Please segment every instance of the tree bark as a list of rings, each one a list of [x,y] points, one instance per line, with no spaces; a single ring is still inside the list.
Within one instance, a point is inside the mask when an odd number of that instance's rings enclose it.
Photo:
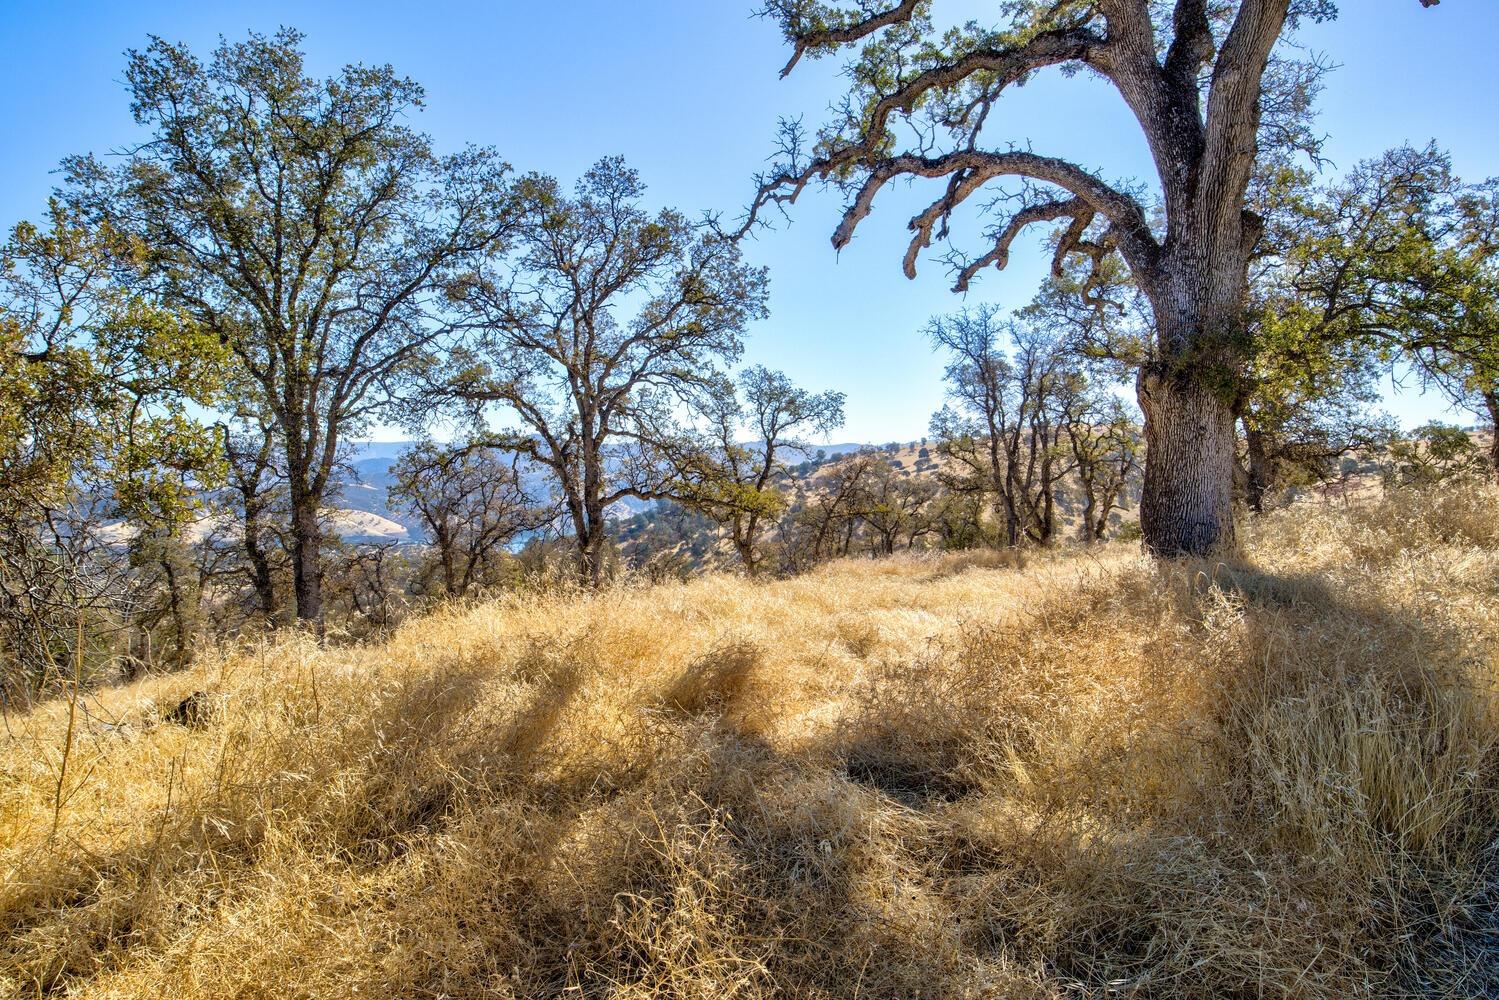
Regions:
[[[1246,427],[1245,435],[1248,458],[1248,466],[1246,484],[1246,501],[1250,510],[1256,514],[1263,514],[1265,498],[1272,486],[1275,476],[1274,461],[1271,455],[1266,434],[1262,431]]]
[[[168,594],[169,610],[173,624],[175,648],[173,654],[173,668],[183,669],[191,665],[196,651],[196,628],[193,621],[195,609],[191,605],[189,597],[183,593],[184,587],[179,577],[178,552],[174,551],[176,539],[168,540],[160,558]]]
[[[1489,470],[1496,483],[1499,483],[1499,389],[1492,391],[1487,391],[1482,394],[1484,403],[1490,418],[1491,430],[1489,445]]]
[[[605,570],[603,554],[603,543],[605,539],[604,509],[597,504],[585,501],[581,519],[575,521],[578,550],[578,580],[584,587],[595,589],[601,588],[605,580]]]
[[[735,545],[747,578],[753,578],[757,575],[758,561],[755,554],[753,543],[746,539],[736,539]]]
[[[259,500],[246,492],[244,503],[243,546],[249,566],[249,575],[260,613],[266,623],[274,622],[276,614],[276,607],[272,572],[269,557],[262,543]]]
[[[438,548],[439,558],[444,584],[445,596],[451,598],[461,596],[464,587],[460,587],[456,564],[456,542],[453,536],[454,532],[449,526],[445,516],[439,523],[434,525],[434,540]]]
[[[299,623],[312,626],[321,632],[323,615],[321,554],[322,530],[315,498],[301,494],[292,499],[292,559],[295,614]]]
[[[1144,369],[1136,383],[1142,412],[1148,453],[1140,510],[1142,530],[1148,550],[1157,555],[1170,557],[1208,554],[1234,545],[1231,493],[1235,460],[1235,418],[1231,404],[1217,387],[1194,378],[1164,375]]]

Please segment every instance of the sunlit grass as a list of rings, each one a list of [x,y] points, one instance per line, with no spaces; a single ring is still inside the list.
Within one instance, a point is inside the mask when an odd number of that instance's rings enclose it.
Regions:
[[[109,997],[950,996],[1057,997],[1111,991],[1167,996],[1471,995],[1494,986],[1494,847],[1499,791],[1499,494],[1471,486],[1282,512],[1249,529],[1243,560],[1157,567],[1126,545],[1001,559],[962,557],[838,562],[804,578],[752,584],[728,575],[603,593],[516,596],[421,618],[380,646],[324,650],[296,641],[207,658],[192,671],[89,694],[57,800],[67,704],[12,717],[0,759],[0,994]],[[196,729],[160,719],[196,689],[212,696],[214,720]]]

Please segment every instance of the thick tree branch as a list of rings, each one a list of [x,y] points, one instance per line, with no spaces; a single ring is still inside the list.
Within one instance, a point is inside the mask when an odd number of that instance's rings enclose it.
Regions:
[[[1085,218],[1091,223],[1093,212],[1081,199],[1071,198],[1029,206],[1016,213],[997,237],[994,247],[986,254],[962,268],[953,287],[955,291],[966,292],[973,277],[986,268],[992,266],[1000,270],[1006,268],[1012,243],[1024,229],[1032,225],[1069,217],[1074,219]],[[1065,252],[1059,245],[1058,260]]]
[[[1147,269],[1153,264],[1158,248],[1139,202],[1071,162],[1020,151],[1000,153],[966,150],[935,157],[904,155],[884,159],[873,168],[833,234],[833,247],[840,249],[850,241],[858,225],[870,214],[875,196],[891,180],[899,176],[941,177],[958,174],[961,178],[941,201],[913,219],[912,227],[917,233],[914,244],[918,247],[938,217],[986,181],[1005,176],[1022,177],[1048,182],[1072,194],[1083,206],[1108,219],[1121,234],[1121,246],[1132,266]],[[1028,220],[1023,225],[1046,218]]]

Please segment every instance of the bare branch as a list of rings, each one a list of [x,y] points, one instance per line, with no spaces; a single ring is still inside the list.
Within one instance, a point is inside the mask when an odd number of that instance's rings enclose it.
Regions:
[[[961,269],[954,287],[955,291],[966,292],[972,279],[979,271],[991,266],[1001,270],[1008,264],[1009,251],[1014,240],[1028,226],[1071,216],[1075,219],[1085,216],[1090,222],[1093,214],[1079,198],[1057,200],[1030,206],[1016,213],[999,235],[993,248],[986,254]]]
[[[960,175],[962,179],[950,188],[946,196],[911,222],[918,234],[912,244],[919,248],[928,228],[951,207],[986,181],[1005,176],[1022,177],[1044,181],[1069,192],[1088,209],[1109,219],[1124,237],[1122,247],[1135,265],[1152,261],[1158,248],[1138,202],[1077,165],[1064,160],[1021,151],[1002,153],[964,150],[936,157],[898,156],[881,161],[871,171],[831,238],[835,249],[847,245],[860,222],[871,213],[874,197],[892,179],[901,175],[929,177]]]

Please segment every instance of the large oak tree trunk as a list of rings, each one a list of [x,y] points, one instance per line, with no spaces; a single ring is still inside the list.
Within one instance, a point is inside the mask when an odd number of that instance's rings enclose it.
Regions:
[[[1170,228],[1165,255],[1147,291],[1156,325],[1157,360],[1140,368],[1136,392],[1144,417],[1146,460],[1140,508],[1142,533],[1147,550],[1162,557],[1207,556],[1234,547],[1233,497],[1237,460],[1237,429],[1246,347],[1246,314],[1249,252],[1258,238],[1259,221],[1251,221],[1241,209],[1249,162],[1227,195],[1211,184],[1183,192],[1167,184],[1168,200],[1192,206],[1178,213],[1178,223]],[[1250,128],[1245,139],[1252,153],[1254,134]]]
[[[1137,381],[1148,452],[1140,510],[1142,532],[1149,551],[1160,556],[1204,555],[1233,545],[1232,487],[1235,458],[1235,415],[1221,389],[1184,373],[1173,376],[1143,371]]]

